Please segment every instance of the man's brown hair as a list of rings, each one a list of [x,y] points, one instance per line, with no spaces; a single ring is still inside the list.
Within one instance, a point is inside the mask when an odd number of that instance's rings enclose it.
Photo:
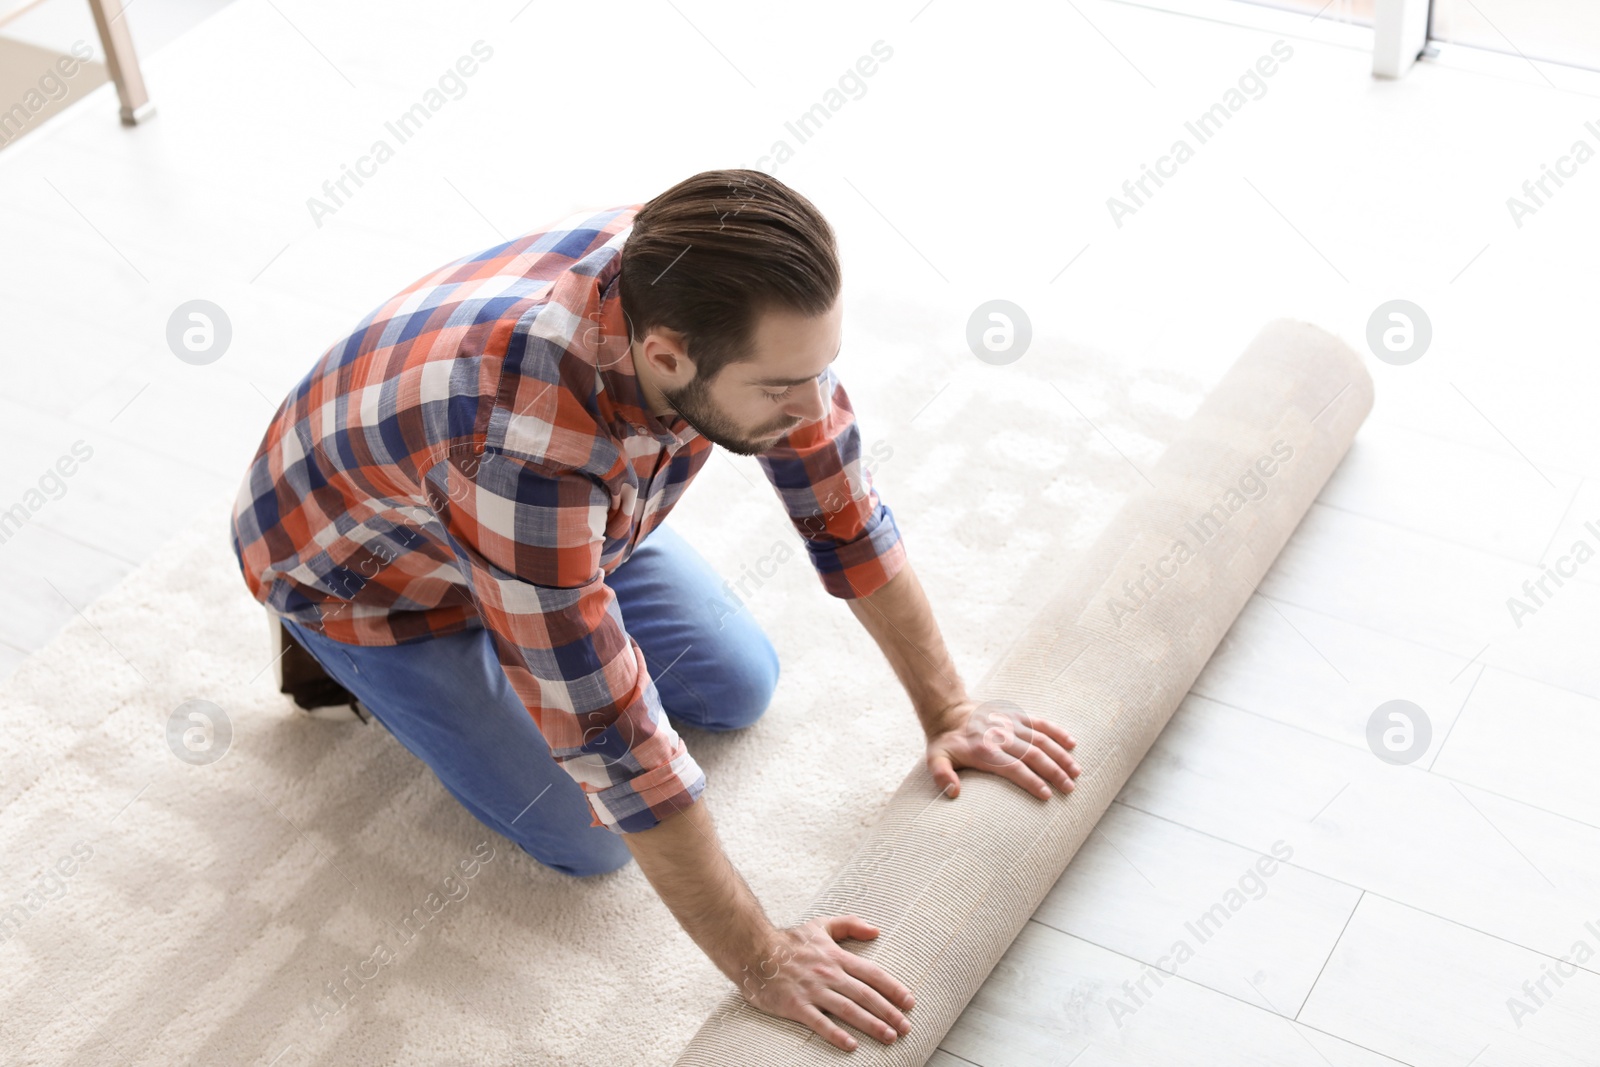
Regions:
[[[632,340],[641,340],[651,327],[663,326],[681,333],[698,379],[708,382],[727,364],[755,358],[750,345],[759,315],[772,308],[819,316],[833,306],[842,286],[834,230],[810,201],[770,175],[749,168],[702,171],[659,194],[640,208],[622,250],[620,293]]]

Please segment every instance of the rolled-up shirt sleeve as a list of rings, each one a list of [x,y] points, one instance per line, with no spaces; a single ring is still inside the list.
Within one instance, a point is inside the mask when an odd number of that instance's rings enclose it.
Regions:
[[[492,452],[482,455],[455,455],[434,465],[427,473],[429,508],[442,524],[512,687],[527,707],[556,761],[584,790],[592,812],[592,824],[620,834],[645,830],[694,803],[705,789],[705,776],[666,717],[640,647],[626,631],[614,591],[606,584],[600,564],[609,500],[604,486],[586,475]]]
[[[801,425],[756,457],[802,539],[825,590],[836,598],[851,599],[868,596],[892,579],[906,564],[906,549],[891,509],[880,499],[868,468],[862,464],[859,426],[843,384],[831,366],[823,374],[824,414],[818,419]]]

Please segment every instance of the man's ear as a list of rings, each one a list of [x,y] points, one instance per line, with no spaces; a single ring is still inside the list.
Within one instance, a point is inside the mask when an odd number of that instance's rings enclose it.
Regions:
[[[686,346],[680,333],[665,327],[653,327],[647,333],[642,345],[646,360],[657,374],[667,378],[678,387],[686,386],[695,376],[695,365],[687,354]]]

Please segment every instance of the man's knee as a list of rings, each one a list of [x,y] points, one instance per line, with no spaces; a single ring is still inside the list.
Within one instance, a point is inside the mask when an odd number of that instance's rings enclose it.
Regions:
[[[701,727],[708,730],[721,731],[744,728],[758,720],[770,705],[776,689],[780,671],[777,653],[763,635],[754,654],[746,655],[730,663],[718,675],[706,696],[706,703],[712,714]]]
[[[620,852],[611,852],[604,854],[587,854],[548,859],[541,857],[519,843],[518,847],[536,860],[543,866],[574,878],[586,878],[617,871],[632,861],[632,852],[624,846]]]

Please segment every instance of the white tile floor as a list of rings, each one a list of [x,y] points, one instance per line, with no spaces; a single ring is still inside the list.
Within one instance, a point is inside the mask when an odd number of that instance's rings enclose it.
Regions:
[[[933,1060],[938,1065],[1264,1064],[1594,1065],[1600,1053],[1600,812],[1592,754],[1600,748],[1600,563],[1583,566],[1517,627],[1505,601],[1600,528],[1600,420],[1595,419],[1600,164],[1580,163],[1519,228],[1505,203],[1582,140],[1600,146],[1600,75],[1450,47],[1400,83],[1372,80],[1365,29],[1227,0],[1167,0],[1158,6],[1086,0],[1048,11],[1026,2],[809,5],[775,27],[726,2],[612,4],[600,37],[573,6],[389,4],[384,14],[303,0],[239,0],[156,54],[146,66],[160,118],[130,132],[105,89],[2,154],[0,509],[18,501],[80,439],[93,455],[0,551],[0,671],[11,669],[240,474],[278,397],[371,304],[436,265],[570,209],[640,199],[705,166],[756,165],[778,137],[796,149],[774,172],[815,199],[840,231],[852,294],[916,296],[958,336],[970,308],[999,294],[1027,308],[1037,330],[1213,377],[1269,317],[1299,314],[1362,344],[1372,310],[1394,297],[1419,303],[1433,322],[1432,348],[1408,367],[1371,362],[1379,401],[1361,437],[1162,739]],[[319,227],[305,203],[480,37],[495,54],[424,130]],[[1254,98],[1118,228],[1105,205],[1280,39],[1294,50]],[[235,342],[217,364],[181,364],[163,340],[168,314],[195,296],[226,308]],[[1391,767],[1368,751],[1365,724],[1379,703],[1402,696],[1425,708],[1434,734],[1417,763]],[[894,53],[817,135],[798,146],[785,128],[881,39]],[[1248,873],[1276,846],[1290,857],[1264,878]]]

